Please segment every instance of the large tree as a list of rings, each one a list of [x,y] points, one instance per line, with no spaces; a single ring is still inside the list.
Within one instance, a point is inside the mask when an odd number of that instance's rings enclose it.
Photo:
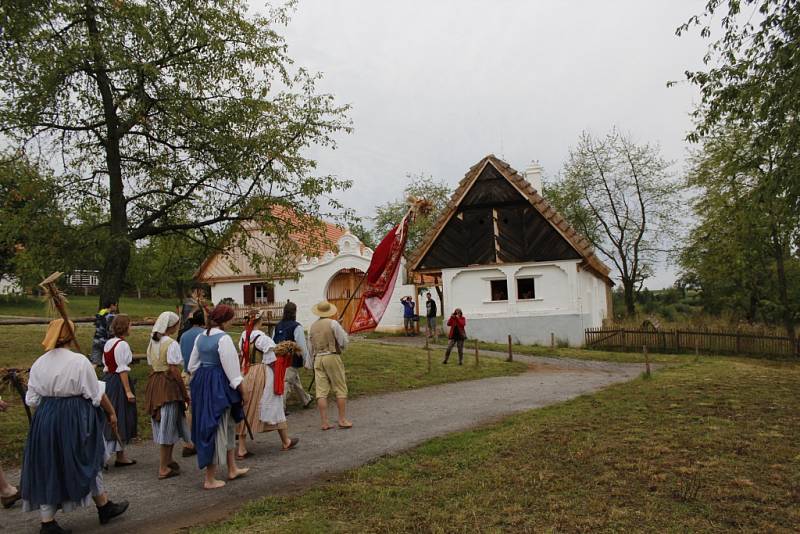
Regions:
[[[763,241],[771,249],[767,252],[775,262],[775,274],[783,323],[791,340],[795,339],[796,317],[791,300],[786,259],[797,259],[797,236],[794,221],[800,209],[800,70],[800,4],[797,0],[709,0],[702,15],[694,16],[677,30],[678,34],[697,28],[702,36],[712,39],[703,69],[686,73],[687,80],[701,88],[701,101],[695,112],[696,126],[689,139],[704,144],[704,151],[720,138],[726,139],[735,136],[736,146],[725,153],[717,152],[726,171],[723,175],[734,178],[738,188],[750,191],[753,210],[760,212],[760,223],[765,225],[768,238]]]
[[[615,266],[623,289],[627,315],[634,315],[636,297],[646,279],[652,275],[654,263],[665,250],[674,232],[678,208],[678,185],[669,173],[670,164],[661,157],[658,147],[647,144],[638,144],[629,137],[615,130],[602,137],[597,137],[585,132],[581,136],[576,147],[572,148],[562,176],[550,189],[564,192],[548,198],[576,229],[584,235],[600,253]]]
[[[180,235],[203,240],[218,235],[223,226],[250,220],[283,244],[279,248],[287,259],[302,245],[286,238],[318,224],[322,204],[335,212],[340,206],[326,195],[350,184],[333,176],[314,176],[315,162],[307,156],[309,146],[333,146],[335,133],[349,129],[345,107],[336,104],[332,96],[316,91],[317,76],[292,65],[285,43],[274,27],[287,21],[285,8],[271,10],[267,16],[251,16],[243,0],[26,0],[2,0],[0,11],[0,130],[13,142],[28,150],[38,150],[57,161],[61,181],[77,203],[94,197],[105,209],[99,228],[107,234],[101,278],[101,300],[120,296],[134,243],[158,235]],[[228,246],[240,244],[229,238]]]

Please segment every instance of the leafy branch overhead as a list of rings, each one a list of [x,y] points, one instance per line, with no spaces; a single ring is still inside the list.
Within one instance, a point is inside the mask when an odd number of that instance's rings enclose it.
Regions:
[[[288,22],[288,7],[271,10],[266,16],[248,14],[248,4],[238,0],[157,0],[150,2],[51,1],[35,0],[28,10],[4,9],[0,71],[0,131],[21,147],[56,156],[63,170],[60,177],[75,203],[97,198],[107,210],[101,225],[110,234],[101,288],[105,297],[120,292],[133,241],[164,234],[200,233],[201,239],[216,236],[229,224],[252,220],[270,234],[287,234],[302,230],[325,209],[342,209],[330,194],[350,186],[350,181],[315,173],[315,161],[308,156],[308,147],[334,147],[336,134],[350,130],[347,108],[315,88],[320,76],[294,66],[285,43],[274,27]],[[272,216],[277,205],[298,215],[290,218]]]

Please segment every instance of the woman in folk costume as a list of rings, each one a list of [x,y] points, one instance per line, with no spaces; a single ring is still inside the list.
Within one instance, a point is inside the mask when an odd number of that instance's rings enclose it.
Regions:
[[[260,329],[263,323],[263,316],[259,311],[247,319],[245,330],[239,339],[240,365],[244,378],[242,382],[243,397],[249,400],[244,409],[244,416],[252,432],[261,432],[261,426],[259,416],[259,401],[263,396],[266,382],[265,355],[270,353],[275,344],[271,338]],[[238,425],[237,432],[239,437],[236,459],[241,460],[253,455],[246,447],[247,426],[244,421]]]
[[[102,470],[105,460],[105,446],[102,432],[107,420],[113,431],[118,427],[114,409],[104,391],[104,384],[97,379],[93,365],[86,357],[67,348],[75,339],[73,322],[58,318],[50,323],[42,344],[46,352],[36,360],[30,371],[26,399],[26,404],[37,408],[32,421],[25,448],[21,478],[21,491],[24,511],[39,510],[41,517],[41,533],[66,533],[71,531],[60,528],[54,518],[58,507],[67,513],[79,506],[87,506],[92,499],[96,504],[100,523],[105,524],[128,509],[128,501],[111,502],[104,488]]]
[[[197,337],[189,362],[189,370],[192,375],[190,386],[192,397],[192,439],[197,450],[199,467],[205,471],[204,489],[216,489],[224,486],[225,482],[216,478],[218,466],[226,467],[229,481],[247,474],[249,469],[236,466],[235,449],[235,424],[243,419],[242,402],[250,400],[242,397],[242,380],[237,350],[232,339],[225,331],[232,324],[235,314],[230,306],[218,305],[209,313],[207,329]]]
[[[135,381],[129,374],[133,356],[130,346],[125,339],[130,333],[130,319],[128,315],[121,314],[115,316],[110,327],[110,331],[113,337],[106,342],[103,349],[104,374],[102,378],[106,385],[105,391],[114,408],[118,422],[118,433],[113,432],[107,423],[104,432],[107,457],[116,452],[115,467],[124,467],[136,464],[136,461],[128,458],[123,447],[137,436],[137,410],[135,393]]]
[[[292,359],[296,354],[300,353],[300,348],[294,341],[283,341],[263,356],[266,367],[266,380],[265,387],[260,404],[260,410],[261,431],[277,430],[282,444],[282,451],[292,450],[299,442],[299,438],[289,438],[288,429],[284,407],[285,376],[287,368],[291,367]]]
[[[190,399],[181,375],[181,369],[183,362],[179,343],[170,337],[176,333],[180,325],[178,315],[172,312],[162,312],[153,326],[151,339],[147,349],[147,358],[152,370],[148,379],[145,406],[151,418],[153,439],[160,447],[159,479],[171,478],[179,474],[180,466],[173,459],[173,447],[179,440],[190,443],[190,432],[185,413]]]

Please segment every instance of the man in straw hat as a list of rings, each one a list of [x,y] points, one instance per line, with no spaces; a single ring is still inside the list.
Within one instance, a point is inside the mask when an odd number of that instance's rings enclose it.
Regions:
[[[128,509],[128,501],[111,502],[103,486],[102,467],[105,462],[105,447],[103,433],[106,418],[113,431],[117,432],[117,420],[113,407],[104,392],[104,383],[98,380],[91,362],[83,355],[67,349],[75,340],[73,322],[62,319],[51,321],[42,344],[46,352],[36,360],[30,371],[26,399],[27,405],[37,407],[26,443],[20,484],[24,511],[39,510],[41,517],[41,533],[63,533],[71,531],[59,527],[54,518],[58,507],[66,512],[94,501],[97,507],[100,523],[105,524]]]
[[[329,423],[327,411],[327,398],[331,392],[335,395],[338,409],[338,428],[347,429],[352,428],[352,423],[346,417],[346,402],[348,391],[346,382],[345,371],[341,358],[341,354],[348,342],[348,336],[338,321],[332,318],[338,313],[337,306],[327,301],[322,301],[312,307],[312,312],[320,318],[310,326],[309,335],[312,355],[314,359],[314,379],[316,386],[316,396],[321,417],[321,427],[323,431],[333,428]]]

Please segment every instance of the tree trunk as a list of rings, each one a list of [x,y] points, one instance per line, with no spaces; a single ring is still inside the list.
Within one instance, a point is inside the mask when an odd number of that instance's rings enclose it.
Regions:
[[[624,301],[626,308],[626,314],[629,318],[635,316],[635,293],[634,282],[631,280],[623,280]]]
[[[440,315],[444,317],[445,315],[444,304],[442,287],[438,285],[434,286],[438,297],[440,309]]]
[[[781,312],[782,318],[787,335],[794,350],[796,350],[797,344],[797,340],[796,327],[789,299],[784,261],[784,248],[779,238],[777,230],[773,227],[772,232],[774,256],[776,261],[776,266],[779,296],[779,300],[781,307]]]

